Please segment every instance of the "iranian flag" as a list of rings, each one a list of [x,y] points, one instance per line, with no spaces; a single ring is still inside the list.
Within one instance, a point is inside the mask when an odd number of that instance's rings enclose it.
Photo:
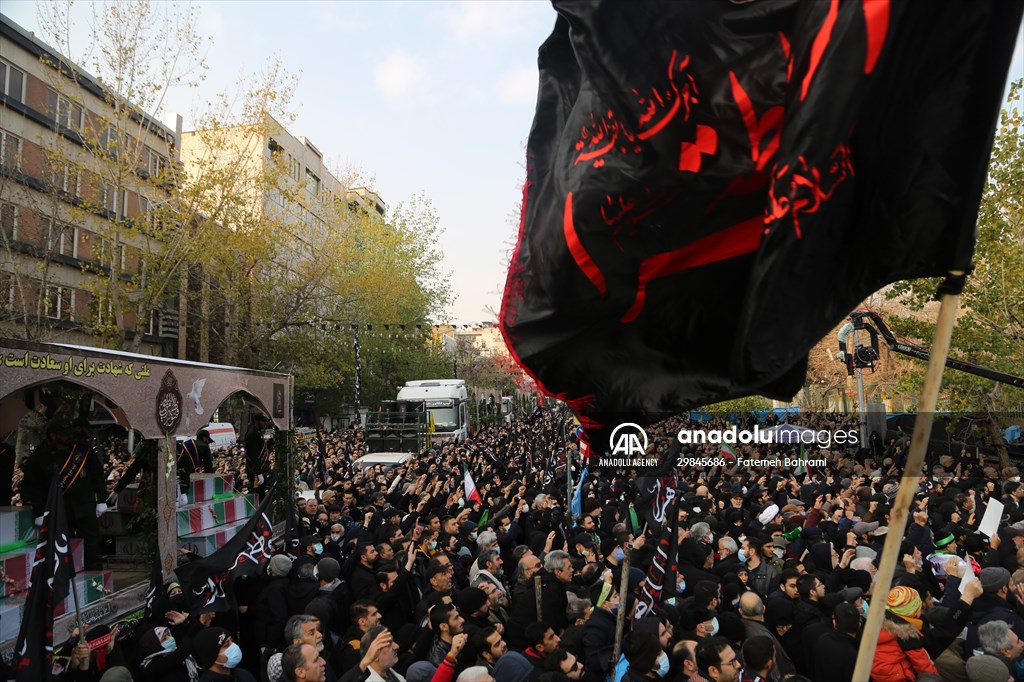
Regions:
[[[723,443],[720,452],[720,456],[724,457],[726,460],[734,462],[738,459],[733,448],[729,445]]]
[[[476,502],[482,504],[482,499],[476,487],[472,477],[468,469],[464,465],[464,489],[467,502]]]

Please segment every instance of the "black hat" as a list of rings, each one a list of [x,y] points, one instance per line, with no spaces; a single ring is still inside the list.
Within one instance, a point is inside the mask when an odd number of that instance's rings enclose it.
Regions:
[[[587,533],[580,533],[573,538],[573,545],[581,545],[586,548],[591,548],[595,545],[595,541],[591,535]]]
[[[304,548],[313,546],[320,542],[320,538],[315,535],[310,534],[303,537],[300,541],[300,546]]]
[[[488,601],[488,596],[483,590],[477,587],[470,587],[462,590],[458,593],[455,601],[459,610],[465,617],[473,614],[480,610]]]
[[[212,627],[201,630],[192,641],[192,652],[200,669],[206,669],[213,665],[230,634],[225,629],[218,627]]]

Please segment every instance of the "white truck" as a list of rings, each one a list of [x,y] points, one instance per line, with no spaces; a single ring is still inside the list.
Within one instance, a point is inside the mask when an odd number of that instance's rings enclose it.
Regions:
[[[453,441],[461,442],[467,439],[469,434],[468,403],[468,394],[465,381],[461,379],[410,380],[399,391],[397,398],[398,403],[423,403],[429,415],[432,426],[431,442],[436,444]]]

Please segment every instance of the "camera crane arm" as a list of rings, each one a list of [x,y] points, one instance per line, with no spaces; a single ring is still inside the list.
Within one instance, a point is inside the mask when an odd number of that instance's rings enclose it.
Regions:
[[[849,374],[853,376],[855,363],[861,367],[873,367],[874,362],[878,357],[878,335],[884,339],[891,351],[919,359],[927,362],[930,358],[930,353],[927,348],[898,340],[879,315],[870,311],[857,310],[850,314],[850,322],[841,329],[839,336],[839,342],[841,357],[847,366]],[[1017,376],[979,366],[973,363],[947,358],[944,366],[1019,388],[1024,389],[1024,377]],[[854,349],[853,353],[847,353],[845,339],[850,329],[866,329],[871,339],[871,346]]]

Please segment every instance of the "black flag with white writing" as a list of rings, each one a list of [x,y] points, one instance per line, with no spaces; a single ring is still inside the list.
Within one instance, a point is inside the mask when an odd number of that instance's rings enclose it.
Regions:
[[[226,590],[229,580],[245,575],[251,575],[267,564],[272,556],[272,547],[271,543],[273,523],[269,515],[269,506],[274,497],[271,490],[264,498],[254,514],[242,528],[216,552],[208,556],[179,567],[175,571],[184,592],[189,609],[226,610],[228,606]]]
[[[70,539],[59,477],[54,470],[42,525],[38,530],[37,546],[31,573],[23,619],[15,648],[12,668],[17,682],[37,682],[53,679],[53,615],[55,605],[68,596],[75,571],[69,546]]]
[[[666,512],[671,516],[671,522],[663,528],[652,562],[645,579],[641,586],[634,619],[658,615],[659,607],[666,597],[675,595],[678,557],[678,505],[680,496],[676,493]]]
[[[580,418],[590,445],[602,445],[618,422],[650,423],[693,407],[753,394],[788,400],[803,386],[808,350],[871,293],[896,280],[935,276],[971,268],[978,209],[997,117],[1024,5],[1022,0],[895,2],[889,0],[553,1],[558,16],[553,33],[539,49],[539,98],[528,142],[522,220],[504,291],[500,323],[509,351],[545,392],[566,402]]]
[[[284,537],[284,553],[296,560],[301,554],[300,544],[302,535],[302,526],[299,520],[294,496],[289,496],[287,503],[287,514]]]
[[[152,612],[155,602],[166,597],[166,588],[164,582],[159,551],[154,556],[151,568],[151,575],[150,584],[145,597],[147,611]]]
[[[677,440],[672,445],[657,464],[639,472],[635,482],[636,492],[635,508],[641,512],[643,520],[649,528],[656,532],[660,531],[669,515],[669,510],[677,494],[678,479],[677,472],[677,463],[681,447]]]

